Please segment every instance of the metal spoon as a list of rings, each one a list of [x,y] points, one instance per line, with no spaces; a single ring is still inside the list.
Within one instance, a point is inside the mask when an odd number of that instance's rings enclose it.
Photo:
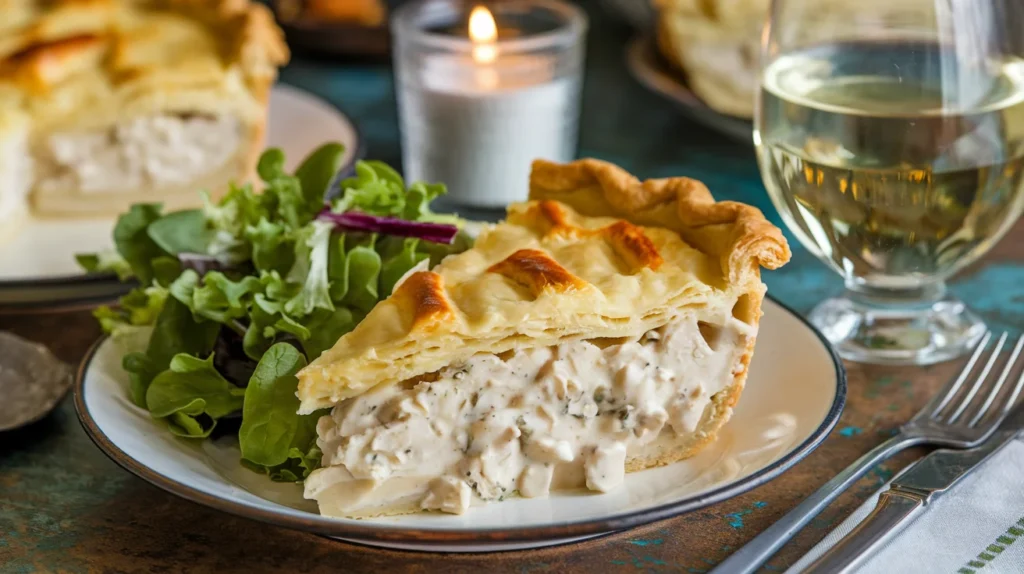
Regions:
[[[6,332],[0,332],[0,431],[12,430],[39,420],[54,409],[72,385],[71,368],[59,359],[44,346]]]

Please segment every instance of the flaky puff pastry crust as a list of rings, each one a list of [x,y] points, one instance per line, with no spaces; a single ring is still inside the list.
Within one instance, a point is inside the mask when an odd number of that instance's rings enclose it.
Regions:
[[[756,327],[764,290],[758,268],[777,268],[789,259],[789,249],[780,231],[768,222],[756,208],[733,202],[715,202],[705,187],[692,179],[678,178],[641,182],[611,164],[590,159],[568,164],[535,161],[531,175],[530,202],[510,206],[506,221],[483,231],[472,250],[447,258],[432,271],[415,273],[373,309],[358,326],[298,374],[301,412],[311,412],[363,393],[377,385],[395,383],[433,372],[482,352],[498,354],[517,349],[548,346],[579,339],[637,337],[686,313],[724,321],[730,314]],[[737,375],[741,388],[745,371]]]

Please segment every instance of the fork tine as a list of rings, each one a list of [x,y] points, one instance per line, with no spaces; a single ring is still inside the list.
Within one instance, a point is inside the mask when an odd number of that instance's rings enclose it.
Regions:
[[[975,427],[981,419],[985,416],[1008,379],[1024,346],[1024,334],[1018,338],[1018,339],[1012,351],[996,384],[976,414],[971,420],[968,425],[970,427]],[[1016,400],[1015,394],[1008,403],[1012,406]],[[1019,388],[1014,392],[1019,394]],[[1024,374],[1022,374],[1022,381],[1024,381]],[[1023,383],[1018,382],[1018,387]]]
[[[1022,390],[1024,390],[1024,371],[1022,371],[1013,391],[1004,406],[999,417],[999,421],[1005,418],[1016,405],[1021,394]],[[1022,336],[1022,341],[1024,341],[1024,336]]]
[[[987,380],[991,371],[998,359],[1001,351],[1007,339],[1008,334],[1004,332],[999,338],[991,354],[982,371],[975,380],[964,397],[947,422],[949,425],[955,423],[968,407]]]
[[[991,337],[991,332],[987,331],[977,344],[974,352],[962,370],[957,378],[948,389],[937,405],[931,408],[926,407],[930,418],[935,418],[940,411],[951,401],[972,371],[977,361],[985,349]]]

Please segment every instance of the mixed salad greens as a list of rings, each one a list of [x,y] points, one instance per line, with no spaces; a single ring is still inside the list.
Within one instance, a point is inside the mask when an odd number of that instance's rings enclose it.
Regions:
[[[99,307],[94,313],[104,330],[126,345],[123,367],[130,377],[132,401],[166,423],[170,433],[200,439],[237,430],[243,464],[281,481],[300,481],[319,465],[315,426],[321,413],[297,416],[296,373],[350,330],[411,271],[432,266],[446,256],[469,248],[471,241],[456,216],[432,213],[429,202],[446,191],[442,184],[415,183],[407,186],[398,172],[378,161],[357,162],[354,176],[340,182],[341,193],[331,201],[325,197],[341,166],[344,147],[330,142],[310,154],[291,175],[284,171],[285,155],[278,149],[267,149],[259,159],[257,172],[264,185],[258,194],[251,185],[233,186],[219,202],[204,196],[205,208],[163,214],[159,204],[135,204],[119,218],[113,231],[116,252],[77,256],[80,264],[90,272],[114,272],[123,280],[136,279],[140,285],[121,298],[117,307]]]

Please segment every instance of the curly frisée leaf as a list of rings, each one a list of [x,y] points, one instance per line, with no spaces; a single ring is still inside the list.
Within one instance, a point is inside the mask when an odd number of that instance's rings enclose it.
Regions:
[[[288,276],[289,281],[301,283],[302,287],[299,293],[285,304],[285,311],[292,315],[308,315],[316,309],[335,310],[330,296],[329,265],[330,238],[333,226],[330,222],[315,221],[302,231],[306,237],[302,242],[303,249],[301,254],[296,253],[296,260]]]
[[[168,293],[166,289],[158,286],[144,288],[140,287],[132,290],[121,298],[119,308],[115,309],[108,306],[100,306],[93,311],[93,315],[99,322],[103,333],[116,337],[133,328],[153,325],[162,310]]]
[[[273,301],[263,294],[257,294],[254,299],[254,303],[250,316],[250,323],[243,338],[243,348],[246,355],[257,361],[273,344],[286,335],[290,335],[302,341],[309,339],[311,332],[307,327],[283,313],[283,304],[277,301]]]
[[[272,223],[265,218],[261,218],[256,225],[247,226],[244,233],[245,239],[252,244],[252,263],[258,271],[277,271],[284,274],[294,263],[294,240],[288,232],[287,226],[282,223]]]
[[[216,271],[207,272],[201,279],[197,272],[188,268],[172,283],[169,289],[171,295],[191,310],[196,316],[220,323],[231,324],[233,320],[248,316],[248,307],[254,295],[261,290],[262,284],[258,278],[249,275],[236,282],[229,279],[223,273]]]
[[[217,203],[212,202],[208,194],[202,194],[204,204],[203,213],[208,224],[216,231],[225,233],[228,237],[235,238],[240,237],[246,227],[257,223],[261,217],[265,217],[269,215],[260,195],[255,193],[251,184],[237,185],[231,184],[227,194]]]
[[[340,184],[343,194],[334,202],[331,212],[342,213],[353,210],[379,216],[398,215],[403,211],[405,203],[405,184],[401,177],[391,168],[382,162],[372,161],[360,161],[356,163],[354,176],[344,180]]]

